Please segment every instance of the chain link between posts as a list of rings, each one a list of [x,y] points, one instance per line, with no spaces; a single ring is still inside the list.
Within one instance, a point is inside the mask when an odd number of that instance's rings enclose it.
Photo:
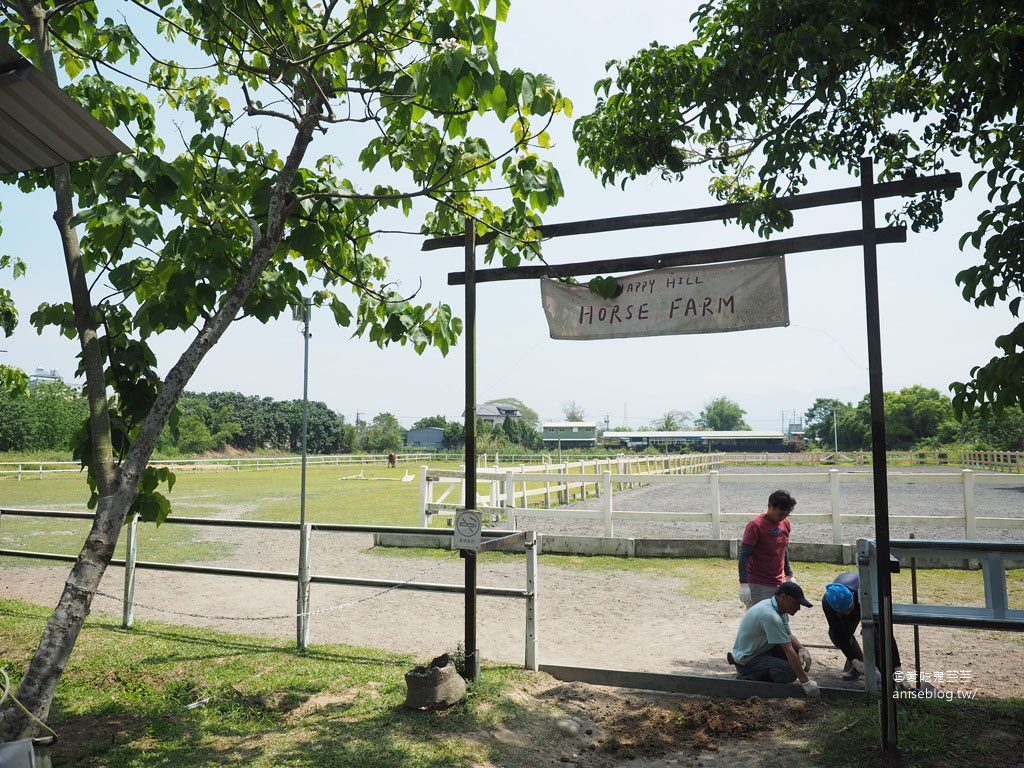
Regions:
[[[203,614],[173,610],[133,601],[133,607],[140,608],[174,616],[223,621],[251,622],[293,619],[329,613],[347,608],[382,597],[409,584],[414,582],[452,560],[460,552],[457,549],[443,559],[403,581],[361,598],[345,603],[300,614],[295,613],[265,616],[232,616]],[[123,597],[111,595],[96,590],[95,596],[104,598],[123,604]]]

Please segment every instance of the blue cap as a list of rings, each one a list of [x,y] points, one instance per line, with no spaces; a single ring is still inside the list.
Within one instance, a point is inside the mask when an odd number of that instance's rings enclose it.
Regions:
[[[846,612],[853,606],[854,596],[851,590],[844,585],[837,583],[830,583],[826,588],[824,598],[827,603],[835,610],[840,613]]]

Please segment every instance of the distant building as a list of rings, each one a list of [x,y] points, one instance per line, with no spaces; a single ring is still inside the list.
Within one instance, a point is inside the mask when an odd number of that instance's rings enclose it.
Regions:
[[[54,369],[49,370],[45,370],[41,368],[37,368],[29,377],[29,387],[34,386],[40,383],[47,383],[62,382],[63,380],[58,370]]]
[[[510,417],[516,419],[521,417],[518,407],[504,403],[491,403],[477,406],[477,419],[494,424],[504,424],[506,418]]]
[[[705,452],[718,451],[745,452],[783,452],[787,437],[782,431],[755,431],[751,430],[731,431],[718,431],[698,430],[696,431],[649,431],[627,432],[623,431],[605,432],[602,436],[602,443],[606,446],[613,447],[617,446],[637,450],[643,450],[650,447],[666,451],[693,450]]]
[[[593,422],[545,422],[542,426],[543,431],[542,440],[546,447],[555,447],[560,446],[564,448],[583,447],[591,447],[597,444],[597,425]]]
[[[406,434],[405,444],[407,448],[418,448],[428,450],[439,450],[443,447],[444,441],[444,430],[440,427],[424,427],[410,430]]]

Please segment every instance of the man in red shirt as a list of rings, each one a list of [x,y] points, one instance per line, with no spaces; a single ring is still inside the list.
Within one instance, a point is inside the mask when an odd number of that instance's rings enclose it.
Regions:
[[[748,609],[759,601],[772,597],[783,582],[792,579],[793,574],[788,553],[788,543],[791,527],[788,517],[797,503],[786,490],[776,490],[770,494],[766,511],[749,522],[745,529],[739,552],[739,563],[740,600]]]

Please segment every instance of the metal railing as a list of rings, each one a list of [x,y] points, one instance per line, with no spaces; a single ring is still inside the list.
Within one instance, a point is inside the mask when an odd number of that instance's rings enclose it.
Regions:
[[[910,539],[894,539],[889,541],[890,557],[913,569],[917,560],[926,559],[955,567],[966,560],[979,560],[984,578],[985,607],[942,604],[922,604],[916,602],[916,589],[913,603],[892,603],[890,610],[891,624],[968,628],[1024,632],[1024,609],[1010,608],[1007,583],[1007,563],[1024,560],[1024,541],[1007,542],[997,541],[957,541]],[[875,579],[877,553],[874,540],[861,538],[858,542],[858,568],[860,579],[861,616],[865,639],[873,637],[880,610],[880,600]],[[864,642],[865,680],[868,691],[879,692],[881,685],[876,665],[877,651],[872,642]]]
[[[296,533],[300,546],[307,549],[307,557],[299,560],[308,564],[303,572],[248,569],[139,560],[138,519],[133,520],[126,530],[126,559],[112,559],[110,565],[124,568],[124,593],[122,607],[122,625],[129,629],[133,623],[136,573],[141,570],[200,574],[281,581],[294,584],[298,595],[295,615],[298,647],[302,651],[308,644],[311,595],[311,585],[320,584],[451,593],[465,593],[465,585],[365,578],[311,573],[308,568],[314,531],[325,534],[423,534],[425,530],[415,527],[379,526],[269,521],[245,521],[211,518],[192,518],[170,516],[162,524],[244,529],[259,531],[290,531]],[[523,599],[526,603],[526,631],[525,666],[534,671],[538,668],[536,591],[537,551],[536,534],[486,529],[481,534],[485,541],[481,549],[493,547],[493,542],[512,537],[522,539],[526,552],[526,584],[524,588],[476,586],[476,593],[482,596]],[[94,513],[0,508],[0,542],[3,534],[2,523],[5,517],[54,519],[93,520]],[[0,557],[8,557],[74,563],[78,556],[57,553],[0,548]],[[453,529],[430,529],[429,534],[453,535]]]

